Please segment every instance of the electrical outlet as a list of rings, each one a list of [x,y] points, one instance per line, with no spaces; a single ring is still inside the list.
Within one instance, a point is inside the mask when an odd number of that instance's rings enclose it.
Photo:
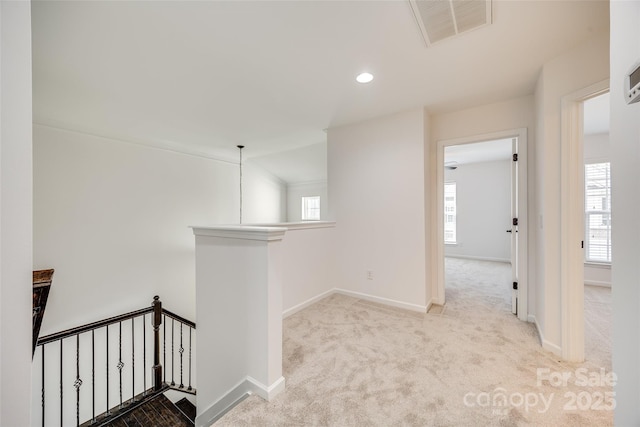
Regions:
[[[366,272],[366,276],[368,280],[373,280],[373,271],[371,270],[367,270]]]

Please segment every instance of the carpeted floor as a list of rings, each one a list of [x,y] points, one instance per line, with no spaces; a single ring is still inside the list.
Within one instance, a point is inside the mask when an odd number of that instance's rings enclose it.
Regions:
[[[438,313],[418,314],[340,295],[333,295],[284,320],[284,371],[286,390],[269,403],[252,395],[219,420],[215,426],[525,426],[612,426],[611,390],[606,377],[611,368],[590,360],[582,364],[566,363],[540,347],[534,326],[517,320],[510,312],[510,303],[500,274],[490,273],[490,264],[449,259],[447,263],[448,277],[446,306]]]
[[[611,289],[606,287],[592,286],[587,285],[584,290],[585,296],[585,358],[593,363],[611,370],[611,361],[612,357],[611,353],[612,343],[611,333],[612,325],[612,312]]]

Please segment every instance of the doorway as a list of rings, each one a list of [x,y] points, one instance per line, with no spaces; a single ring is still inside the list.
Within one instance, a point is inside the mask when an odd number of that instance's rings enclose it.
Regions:
[[[609,92],[584,100],[583,107],[583,143],[585,184],[584,189],[585,224],[584,265],[584,291],[585,359],[607,369],[611,369],[611,349],[612,345],[611,334],[612,321],[611,296],[611,264],[612,260],[611,243],[612,222],[611,197],[612,187],[611,183],[609,131]]]
[[[512,272],[511,287],[513,311],[521,320],[527,321],[527,214],[526,205],[527,201],[526,156],[527,150],[526,128],[460,139],[439,141],[437,151],[437,179],[438,199],[436,216],[438,235],[432,245],[436,257],[436,270],[437,276],[436,285],[432,292],[434,304],[445,305],[445,254],[455,252],[459,255],[472,253],[475,247],[495,241],[503,246],[501,256],[484,255],[485,259],[498,258],[512,263]],[[468,151],[484,152],[486,156],[490,151],[479,148],[490,146],[489,142],[500,145],[497,141],[506,146],[505,151],[513,179],[506,179],[504,183],[514,195],[506,202],[510,209],[505,209],[505,216],[500,222],[500,237],[496,239],[491,237],[470,239],[463,237],[464,230],[455,228],[455,237],[461,244],[452,250],[451,241],[453,236],[450,217],[445,210],[446,203],[451,203],[451,195],[445,201],[445,186],[447,171],[451,171],[457,161],[461,168],[464,160],[456,160],[453,153]],[[448,243],[445,249],[445,225]],[[453,187],[450,181],[449,193]],[[476,224],[470,227],[483,227]],[[445,165],[445,153],[448,159]],[[513,186],[508,182],[513,180]],[[476,146],[479,150],[473,150]]]
[[[492,294],[498,297],[513,314],[517,313],[517,295],[512,289],[513,283],[517,283],[517,227],[512,219],[517,217],[517,198],[516,185],[517,175],[511,170],[517,167],[513,154],[517,152],[517,138],[506,138],[498,140],[446,146],[444,154],[444,233],[445,255],[445,285],[447,289],[468,271],[472,282],[474,276],[492,288]]]
[[[562,99],[561,136],[561,149],[560,168],[561,172],[560,193],[560,276],[561,324],[561,353],[564,360],[575,362],[583,362],[585,357],[585,299],[584,279],[585,257],[584,247],[585,241],[585,176],[583,112],[584,102],[609,91],[609,81],[603,81],[566,96]]]

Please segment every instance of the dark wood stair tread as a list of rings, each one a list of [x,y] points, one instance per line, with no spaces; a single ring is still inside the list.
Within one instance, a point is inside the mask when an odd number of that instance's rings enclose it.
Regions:
[[[47,270],[41,270],[33,271],[32,279],[33,283],[32,321],[32,356],[35,352],[40,330],[52,282],[54,271],[52,268]]]
[[[190,401],[185,397],[175,403],[175,407],[176,405],[191,421],[195,421],[196,413],[196,406]]]

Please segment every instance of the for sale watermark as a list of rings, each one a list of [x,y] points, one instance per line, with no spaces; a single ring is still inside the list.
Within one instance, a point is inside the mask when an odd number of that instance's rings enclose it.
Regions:
[[[493,413],[497,415],[507,414],[508,408],[522,408],[525,412],[536,411],[540,413],[547,413],[556,393],[550,393],[547,397],[542,393],[529,392],[525,393],[516,392],[510,393],[504,388],[499,387],[490,392],[484,392],[476,393],[470,392],[466,394],[463,399],[465,406],[470,407],[480,407],[491,408]]]
[[[579,368],[574,371],[552,371],[548,368],[537,368],[537,386],[548,385],[555,387],[566,387],[570,385],[574,385],[580,387],[611,387],[615,386],[618,377],[612,372],[608,372],[603,368],[597,371],[591,371],[586,368]]]
[[[612,411],[616,408],[615,392],[611,391],[617,380],[615,373],[601,369],[596,371],[585,368],[579,368],[573,371],[553,371],[548,368],[538,368],[536,372],[536,387],[551,387],[559,390],[550,392],[522,392],[516,391],[510,392],[504,388],[499,387],[489,392],[468,392],[463,397],[463,404],[468,407],[478,407],[490,409],[494,415],[506,415],[511,408],[517,408],[527,413],[531,412],[546,413],[556,401],[560,403],[564,411]],[[561,388],[572,388],[563,392]]]

